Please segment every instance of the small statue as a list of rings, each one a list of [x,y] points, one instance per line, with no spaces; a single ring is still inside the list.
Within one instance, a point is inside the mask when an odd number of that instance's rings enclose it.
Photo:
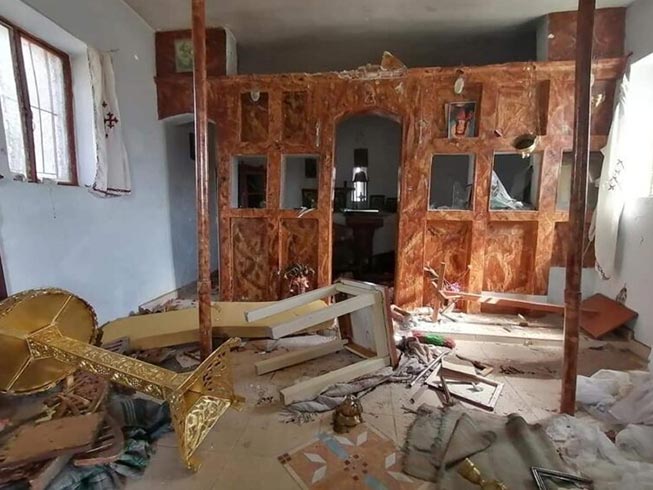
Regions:
[[[334,415],[334,429],[336,433],[346,433],[357,425],[362,422],[362,403],[353,395],[347,395],[344,400],[336,409]]]

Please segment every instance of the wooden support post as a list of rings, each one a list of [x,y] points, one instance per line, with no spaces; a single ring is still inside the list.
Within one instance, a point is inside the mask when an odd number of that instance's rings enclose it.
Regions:
[[[582,259],[585,240],[585,220],[587,177],[590,141],[592,47],[593,43],[594,17],[596,0],[579,0],[579,8],[577,20],[575,90],[574,160],[572,171],[572,186],[570,206],[570,232],[566,271],[564,338],[564,350],[561,403],[561,412],[573,415],[575,411],[577,371],[579,340],[579,330],[581,291]]]
[[[0,257],[0,301],[6,299],[8,296],[3,266],[1,254]]]
[[[438,272],[437,283],[437,289],[433,306],[432,320],[434,323],[438,321],[441,303],[440,293],[444,290],[444,277],[446,270],[446,263],[441,261],[440,267]]]
[[[206,15],[205,0],[192,0],[192,35],[194,54],[194,87],[196,178],[197,228],[198,263],[198,285],[200,345],[201,359],[206,359],[212,352],[211,288],[210,267],[210,246],[208,172],[208,141],[207,74],[206,43]]]

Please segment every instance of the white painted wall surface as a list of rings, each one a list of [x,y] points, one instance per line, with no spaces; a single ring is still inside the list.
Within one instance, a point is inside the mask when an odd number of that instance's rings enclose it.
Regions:
[[[628,7],[626,17],[626,32],[625,49],[626,53],[632,52],[631,63],[635,63],[653,52],[653,29],[650,28],[653,23],[653,1],[649,0],[636,0]]]
[[[131,161],[133,196],[103,200],[93,196],[83,188],[20,183],[0,179],[0,243],[10,293],[30,288],[52,286],[62,287],[82,296],[96,308],[100,322],[124,315],[145,301],[173,289],[187,281],[187,277],[175,277],[170,211],[184,197],[175,195],[169,181],[163,123],[158,122],[154,79],[154,33],[124,2],[112,0],[24,0],[28,4],[83,42],[102,50],[113,50],[117,88],[127,149]],[[11,19],[11,9],[3,14]],[[4,0],[0,7],[8,8]],[[195,236],[187,238],[191,244]]]
[[[630,186],[633,187],[632,198],[626,202],[620,223],[616,257],[616,272],[610,280],[595,279],[595,290],[613,299],[625,285],[628,291],[626,305],[639,313],[639,317],[633,323],[635,339],[649,346],[653,346],[653,301],[651,301],[651,283],[653,276],[653,198],[642,194],[642,189],[634,189],[643,183],[644,191],[650,185],[651,169],[653,165],[653,152],[649,141],[645,141],[637,154],[637,158],[629,163],[629,176],[633,181]],[[626,24],[626,52],[632,51],[630,80],[632,93],[637,99],[637,105],[641,105],[642,115],[653,111],[653,31],[651,27],[653,20],[653,0],[637,0],[627,9]],[[650,118],[643,118],[643,123],[653,130]]]

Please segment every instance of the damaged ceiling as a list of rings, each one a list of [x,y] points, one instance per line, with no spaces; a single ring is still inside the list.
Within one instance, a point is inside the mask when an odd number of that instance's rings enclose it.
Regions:
[[[403,0],[332,0],[328,2],[313,0],[207,0],[207,19],[210,26],[226,25],[234,33],[239,45],[240,71],[244,73],[262,72],[321,71],[351,68],[378,60],[383,50],[390,50],[410,66],[424,66],[489,63],[533,59],[535,52],[535,21],[549,12],[577,9],[576,0]],[[156,30],[184,29],[190,27],[190,0],[125,0]],[[597,0],[597,7],[622,7],[631,4],[633,0]]]

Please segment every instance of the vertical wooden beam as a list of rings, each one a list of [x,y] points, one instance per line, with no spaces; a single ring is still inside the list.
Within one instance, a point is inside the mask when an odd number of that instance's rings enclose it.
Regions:
[[[192,35],[194,54],[194,91],[196,175],[197,233],[198,261],[199,334],[201,358],[205,359],[212,353],[211,294],[210,259],[209,197],[208,184],[209,179],[208,164],[208,141],[207,134],[208,130],[206,32],[206,15],[205,0],[192,0]]]
[[[579,9],[577,17],[575,92],[574,159],[572,171],[572,186],[570,206],[570,232],[566,271],[564,336],[564,350],[561,403],[561,412],[573,415],[575,411],[577,371],[579,340],[579,328],[581,293],[582,258],[585,239],[585,218],[588,168],[590,141],[591,78],[594,17],[596,0],[579,0]]]
[[[2,261],[2,257],[0,254],[0,301],[5,299],[9,296],[8,295],[6,284],[3,267]]]

